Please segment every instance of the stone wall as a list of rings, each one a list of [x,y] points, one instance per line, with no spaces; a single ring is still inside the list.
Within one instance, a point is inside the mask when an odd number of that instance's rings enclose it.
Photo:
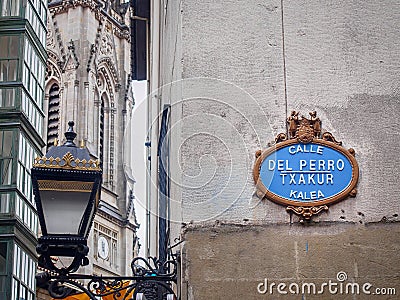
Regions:
[[[398,250],[400,246],[398,221],[400,209],[398,175],[400,160],[397,153],[399,133],[400,83],[398,78],[400,62],[398,34],[400,7],[396,1],[381,3],[374,1],[329,1],[247,0],[207,1],[183,0],[175,12],[179,20],[165,28],[167,37],[171,35],[176,47],[167,46],[163,55],[166,69],[181,70],[180,76],[164,73],[163,85],[180,78],[179,89],[167,95],[179,113],[171,116],[172,139],[178,142],[171,150],[179,156],[171,172],[173,197],[181,206],[182,217],[177,216],[176,227],[182,221],[190,226],[185,229],[183,296],[189,299],[274,299],[257,293],[257,284],[266,278],[288,282],[314,279],[318,281],[334,279],[341,270],[348,275],[348,281],[361,282],[369,281],[375,286],[399,288]],[[354,148],[360,171],[357,196],[333,205],[307,225],[299,225],[298,218],[287,213],[284,207],[257,197],[252,176],[255,151],[266,148],[278,133],[287,131],[285,122],[292,109],[305,115],[315,109],[322,121],[322,127],[333,134],[347,148]],[[332,296],[338,299],[368,299],[362,295]],[[378,299],[395,299],[389,296]],[[307,294],[303,299],[313,299]]]
[[[180,175],[182,179],[183,222],[218,219],[239,221],[243,219],[262,220],[273,222],[290,222],[289,215],[276,205],[267,201],[260,202],[253,194],[252,168],[254,161],[254,153],[259,149],[265,149],[278,133],[286,131],[285,120],[292,109],[307,116],[309,111],[316,110],[322,121],[322,128],[331,132],[347,148],[354,148],[361,169],[357,198],[348,200],[331,207],[330,214],[321,216],[321,220],[363,222],[380,221],[383,217],[397,220],[400,204],[396,199],[399,189],[395,183],[397,179],[396,171],[400,162],[396,153],[399,121],[396,116],[400,103],[398,72],[400,59],[396,49],[400,46],[396,36],[400,7],[390,0],[384,7],[374,1],[300,1],[268,1],[182,1],[182,118],[174,121],[182,126],[180,150]]]
[[[400,288],[399,241],[400,227],[397,223],[378,223],[366,225],[350,224],[317,223],[306,225],[295,224],[291,225],[239,224],[221,224],[202,226],[191,226],[185,229],[185,246],[183,252],[184,269],[183,292],[183,299],[247,299],[397,299]],[[312,285],[310,291],[302,284],[315,284],[315,291]],[[385,292],[385,296],[377,295],[380,291]],[[287,284],[283,286],[278,290],[279,283]],[[397,289],[394,296],[391,288]],[[354,291],[350,284],[354,284]]]

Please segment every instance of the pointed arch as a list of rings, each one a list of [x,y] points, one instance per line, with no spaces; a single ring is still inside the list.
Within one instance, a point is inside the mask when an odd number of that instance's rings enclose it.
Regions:
[[[47,61],[46,72],[46,86],[49,81],[54,80],[58,82],[60,85],[61,79],[61,71],[59,67],[61,63],[59,57],[53,52],[49,50],[47,50],[48,57]]]
[[[49,92],[48,108],[47,121],[47,150],[58,140],[59,136],[60,111],[60,88],[57,83],[53,83],[50,87]]]
[[[105,92],[101,95],[100,102],[100,109],[99,136],[99,159],[103,167],[104,165],[104,152],[105,148],[104,145],[105,141],[106,119],[105,112],[106,104],[108,108],[108,99],[107,95]]]
[[[45,103],[44,108],[47,116],[45,124],[46,131],[45,135],[46,139],[47,150],[59,139],[60,109],[61,93],[61,72],[58,65],[59,60],[57,55],[51,51],[48,51],[48,56],[46,72],[45,97]]]
[[[119,81],[118,71],[113,63],[112,64],[111,58],[107,57],[106,57],[99,59],[98,66],[98,71],[107,74],[107,79],[111,85],[112,84],[117,90],[119,88],[119,84],[120,80]]]
[[[116,136],[115,127],[115,113],[116,115],[115,105],[116,85],[112,78],[111,72],[107,65],[103,64],[99,66],[97,76],[97,90],[99,102],[98,119],[98,146],[97,146],[99,158],[102,163],[103,171],[103,182],[109,189],[114,190],[115,188],[114,176],[115,172],[115,162],[114,164],[115,156],[115,134]]]

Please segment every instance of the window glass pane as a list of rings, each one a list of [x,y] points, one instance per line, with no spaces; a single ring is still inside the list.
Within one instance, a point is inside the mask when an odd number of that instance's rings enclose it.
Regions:
[[[28,43],[27,48],[27,52],[26,61],[28,66],[32,65],[31,64],[32,48],[32,47],[28,40],[27,41]]]
[[[9,213],[10,209],[10,205],[11,195],[10,193],[4,193],[0,194],[0,213]]]
[[[19,147],[18,157],[21,162],[23,160],[23,156],[25,152],[25,140],[20,132]]]
[[[46,5],[42,2],[42,7],[41,12],[42,10],[41,17],[44,23],[46,23],[47,15]]]
[[[0,81],[6,81],[7,75],[7,61],[0,61]]]
[[[22,264],[24,267],[22,269],[22,278],[21,278],[24,283],[26,283],[27,279],[27,275],[28,271],[26,267],[28,262],[28,258],[26,253],[24,251],[23,254]],[[24,294],[25,296],[25,291]]]
[[[27,300],[26,297],[26,292],[27,292],[25,287],[22,285],[20,287],[20,293],[19,300]]]
[[[31,72],[30,76],[31,76],[29,88],[30,93],[31,97],[34,97],[35,95],[35,90],[34,90],[36,82],[35,82],[33,77]]]
[[[7,95],[7,90],[5,89],[0,89],[0,108],[5,107],[6,107],[5,102],[6,104],[7,99],[6,101]]]
[[[6,272],[7,253],[7,243],[5,242],[0,242],[0,274],[5,274]]]
[[[22,219],[25,224],[28,224],[28,208],[26,204],[27,203],[23,203],[23,214]]]
[[[26,8],[26,16],[28,20],[31,20],[32,17],[32,13],[31,4],[29,3]]]
[[[8,16],[9,14],[9,1],[7,0],[3,0],[2,2],[1,11],[1,15],[4,16]]]
[[[13,288],[13,299],[21,300],[22,299],[34,299],[35,286],[35,282],[34,277],[36,270],[36,265],[32,257],[25,252],[17,245],[15,245],[14,255]]]
[[[9,63],[8,77],[8,81],[15,81],[17,78],[17,60],[10,60]]]
[[[9,60],[4,60],[3,63],[2,67],[3,73],[3,80],[5,81],[9,81]]]
[[[2,164],[2,168],[1,173],[2,171],[1,178],[1,184],[4,185],[9,185],[11,184],[12,166],[12,159],[3,159]]]
[[[1,74],[0,75],[1,81],[15,81],[17,77],[17,64],[18,60],[14,59],[3,59],[0,64],[1,71],[0,69]]]
[[[14,0],[2,0],[1,2],[0,0],[1,10],[1,16],[17,16],[19,15],[20,1]]]
[[[41,110],[42,108],[43,98],[44,94],[42,85],[44,84],[44,69],[45,65],[39,58],[38,54],[34,50],[28,39],[26,39],[25,46],[26,51],[24,59],[25,61],[23,71],[23,82],[28,91],[29,99],[27,98],[28,101],[33,100]],[[33,110],[38,110],[33,106],[28,108],[31,110],[29,113],[26,111],[28,117],[32,124],[35,125],[34,114]],[[42,133],[41,132],[41,128],[37,128],[38,132]]]
[[[27,87],[28,89],[29,85],[29,81],[30,79],[29,74],[29,70],[26,65],[25,63],[24,65],[24,71],[23,78],[23,82],[26,88]]]
[[[26,63],[28,61],[29,47],[30,45],[28,40],[26,39],[25,38],[25,42],[24,55],[24,59]]]
[[[7,51],[8,47],[7,46],[8,36],[0,36],[0,58],[8,57],[7,56]]]
[[[8,101],[7,103],[10,107],[14,107],[15,105],[16,93],[16,89],[8,89]]]
[[[35,274],[36,270],[34,262],[31,259],[29,266],[30,264],[30,270],[31,274]],[[35,289],[34,284],[34,276],[29,276],[29,288],[31,289]]]
[[[0,89],[0,108],[3,107],[13,107],[15,102],[14,100],[15,98],[15,89],[9,88],[3,88],[5,89]]]
[[[16,16],[20,15],[19,14],[20,1],[17,0],[15,1],[10,2],[12,3],[11,15]]]
[[[33,52],[32,61],[31,68],[32,72],[36,77],[37,73],[37,66],[38,68],[37,59],[38,59],[35,52]]]
[[[19,47],[19,36],[17,35],[4,35],[0,37],[0,58],[16,58],[20,55],[18,55]]]
[[[7,280],[6,282],[7,276],[5,275],[0,275],[0,296],[3,296],[2,300],[3,299],[5,298],[5,291],[7,287],[8,289],[9,284]]]
[[[7,131],[0,131],[1,134],[0,137],[0,184],[5,185],[10,185],[11,183],[13,168],[13,152],[12,148],[13,140],[13,132],[9,130]]]
[[[17,195],[16,199],[15,210],[17,215],[21,217],[22,213],[21,208],[21,198]]]
[[[13,278],[13,282],[12,295],[12,300],[19,300],[18,297],[19,282]]]
[[[25,266],[25,259],[26,255],[24,251],[21,250],[21,257],[20,264],[21,266]],[[21,267],[21,272],[19,278],[19,279],[23,279],[25,275],[25,267]]]
[[[14,269],[13,271],[17,278],[21,277],[20,276],[20,252],[21,252],[19,247],[16,245],[15,244],[14,257]]]
[[[8,57],[18,57],[19,45],[19,36],[10,36],[9,51]],[[17,0],[16,2],[18,2]]]
[[[12,138],[13,132],[11,131],[4,131],[3,138],[3,147],[2,156],[5,157],[11,157],[12,155],[11,151],[12,147]]]

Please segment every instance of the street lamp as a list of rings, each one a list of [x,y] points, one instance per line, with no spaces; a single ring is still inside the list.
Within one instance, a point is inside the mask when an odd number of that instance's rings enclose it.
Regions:
[[[65,135],[66,141],[63,145],[51,147],[44,157],[36,158],[31,172],[33,189],[42,235],[38,240],[37,251],[39,255],[39,265],[50,271],[36,275],[38,282],[48,283],[48,291],[53,298],[61,299],[69,295],[73,291],[64,284],[72,285],[88,295],[91,300],[98,300],[100,296],[115,295],[127,295],[122,299],[155,299],[162,300],[177,299],[170,285],[177,280],[177,264],[176,257],[167,261],[160,261],[155,258],[149,260],[139,257],[134,258],[131,264],[133,276],[119,276],[101,277],[74,273],[82,266],[89,264],[87,256],[89,249],[87,245],[87,239],[97,208],[100,197],[102,172],[99,162],[90,158],[90,154],[86,148],[78,148],[74,142],[76,134],[73,130],[74,122],[71,121]],[[71,257],[72,261],[69,266],[60,268],[56,266],[51,256]],[[85,280],[89,283],[85,286],[76,280]]]
[[[42,233],[36,251],[41,255],[39,263],[53,271],[64,272],[74,272],[82,265],[89,264],[86,256],[88,252],[87,239],[97,206],[100,194],[102,173],[98,161],[91,160],[87,148],[77,148],[74,142],[76,134],[73,130],[74,123],[69,121],[69,130],[65,133],[66,141],[62,146],[52,146],[44,157],[37,158],[31,172],[33,189]],[[55,267],[49,255],[75,257],[69,267],[61,270]]]

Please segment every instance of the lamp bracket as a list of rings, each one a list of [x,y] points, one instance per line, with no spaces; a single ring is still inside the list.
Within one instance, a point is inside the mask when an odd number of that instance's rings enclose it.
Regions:
[[[179,257],[176,253],[171,260],[162,262],[152,257],[147,260],[141,257],[135,257],[131,263],[132,276],[99,276],[80,274],[74,274],[66,269],[53,269],[53,272],[44,272],[36,275],[37,282],[42,284],[47,283],[50,296],[56,299],[62,299],[76,292],[71,286],[84,293],[92,300],[97,300],[101,297],[112,295],[115,297],[121,297],[125,300],[131,300],[142,299],[143,295],[147,299],[177,299],[174,291],[172,288],[172,283],[177,283],[177,270]],[[82,284],[83,280],[87,284]]]
[[[75,272],[79,269],[80,266],[88,265],[88,260],[87,255],[89,250],[86,239],[77,237],[65,237],[47,236],[39,238],[39,242],[36,248],[37,252],[39,255],[39,265],[51,271],[64,275]],[[51,256],[60,256],[73,257],[72,261],[68,267],[58,268],[51,258]]]

